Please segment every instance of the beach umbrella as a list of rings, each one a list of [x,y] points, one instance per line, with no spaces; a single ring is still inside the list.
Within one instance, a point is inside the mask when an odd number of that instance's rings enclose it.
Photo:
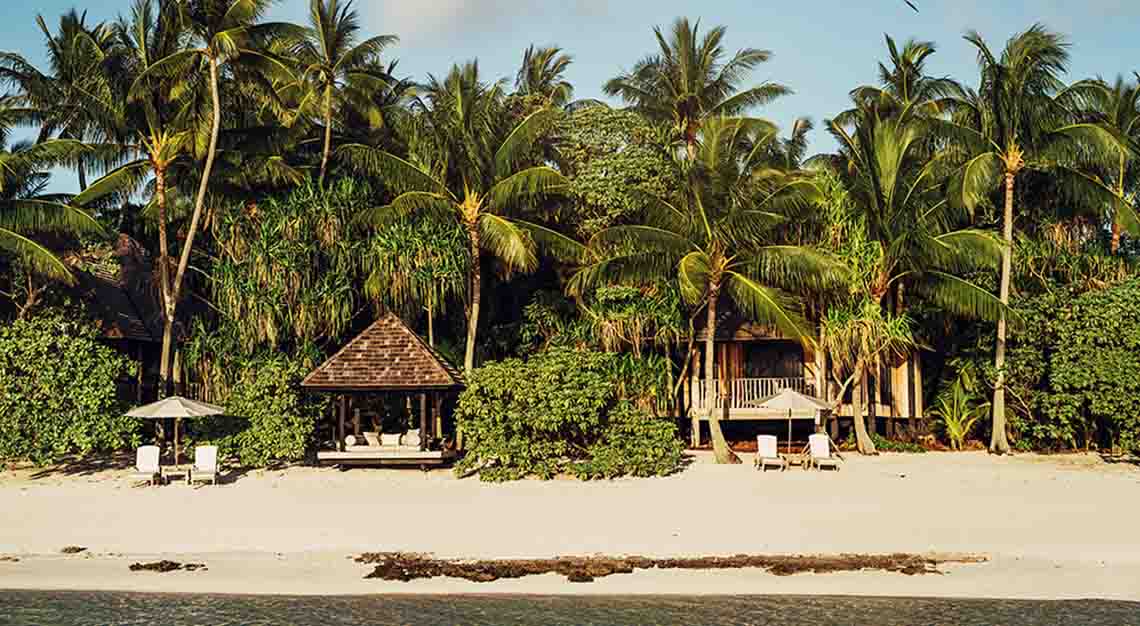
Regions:
[[[781,412],[787,411],[788,421],[788,451],[791,452],[792,425],[793,416],[796,412],[802,415],[806,413],[818,421],[818,414],[831,408],[829,404],[822,400],[799,392],[792,389],[783,389],[775,394],[749,402],[749,405],[758,408]]]
[[[128,412],[127,416],[143,419],[166,419],[171,418],[175,419],[174,438],[174,464],[178,465],[179,449],[179,427],[181,419],[187,419],[221,414],[225,412],[222,407],[177,396],[171,396],[150,404],[135,408]]]

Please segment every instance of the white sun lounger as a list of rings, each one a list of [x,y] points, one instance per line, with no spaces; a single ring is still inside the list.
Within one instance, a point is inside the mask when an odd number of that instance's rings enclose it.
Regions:
[[[831,467],[837,470],[840,469],[839,459],[831,452],[830,440],[827,434],[821,433],[816,433],[809,436],[809,442],[808,447],[809,455],[805,469],[813,467],[819,469],[826,467]]]
[[[152,486],[159,483],[161,479],[159,460],[159,455],[160,451],[159,446],[149,445],[147,446],[141,446],[137,449],[135,470],[132,476],[132,482],[142,481],[145,480]]]
[[[189,483],[209,481],[212,484],[216,485],[218,469],[217,456],[217,446],[197,446],[195,450],[193,467],[191,468],[188,480]]]
[[[756,469],[765,471],[769,467],[774,467],[784,470],[787,466],[787,461],[779,455],[777,437],[772,435],[758,435],[757,440],[757,444]]]

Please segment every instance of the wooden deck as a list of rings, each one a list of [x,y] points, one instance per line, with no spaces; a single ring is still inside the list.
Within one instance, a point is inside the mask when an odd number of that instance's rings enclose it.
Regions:
[[[346,451],[317,451],[318,465],[387,466],[417,466],[424,467],[445,465],[456,457],[455,451],[448,450],[444,451],[434,450],[425,451],[413,448],[392,448],[356,446]]]

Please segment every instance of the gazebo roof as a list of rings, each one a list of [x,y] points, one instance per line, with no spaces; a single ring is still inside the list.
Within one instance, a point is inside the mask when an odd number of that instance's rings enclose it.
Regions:
[[[306,377],[301,383],[302,387],[315,390],[342,391],[403,391],[460,389],[464,386],[462,374],[393,314],[389,313],[376,321]]]

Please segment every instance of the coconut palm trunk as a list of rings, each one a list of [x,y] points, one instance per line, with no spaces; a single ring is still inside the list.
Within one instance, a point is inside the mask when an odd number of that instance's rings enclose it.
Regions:
[[[709,288],[705,345],[705,357],[706,387],[705,394],[710,432],[715,456],[717,463],[741,463],[740,459],[729,447],[722,431],[720,421],[721,417],[715,408],[716,386],[713,374],[714,370],[714,361],[717,306],[720,290],[719,281],[711,280]],[[722,379],[721,384],[726,386],[728,381]],[[729,401],[726,396],[725,402]]]
[[[332,87],[326,89],[324,108],[324,121],[325,125],[323,147],[321,164],[318,182],[318,187],[322,188],[326,174],[331,149],[332,135],[332,115],[333,111],[332,100]]]
[[[480,309],[481,289],[480,239],[477,224],[469,224],[468,229],[471,258],[471,292],[469,296],[470,306],[469,306],[464,365],[466,376],[470,376],[474,368],[476,338]]]
[[[179,263],[170,291],[170,297],[167,299],[163,341],[163,362],[160,367],[170,371],[170,357],[173,350],[173,324],[184,278],[203,210],[209,179],[213,166],[221,123],[218,70],[218,62],[215,56],[209,56],[208,61],[210,76],[210,90],[212,105],[212,125],[209,145],[192,215],[186,238],[181,251]]]
[[[1004,309],[997,323],[997,338],[995,354],[995,368],[997,372],[993,399],[992,416],[992,433],[989,451],[996,454],[1007,454],[1010,450],[1006,431],[1005,408],[1005,375],[1004,371],[1006,352],[1007,319]],[[1010,288],[1012,257],[1013,196],[1016,173],[1007,170],[1005,177],[1005,196],[1003,222],[1003,240],[1005,245],[1002,251],[1002,264],[999,296],[1003,305],[1008,305]]]
[[[159,224],[158,230],[160,253],[159,264],[160,284],[163,307],[163,336],[159,376],[163,395],[170,395],[170,370],[173,329],[173,316],[168,313],[173,309],[169,269],[169,246],[167,228],[167,191],[166,172],[164,167],[156,165],[154,169],[155,181],[155,197],[157,205]]]

